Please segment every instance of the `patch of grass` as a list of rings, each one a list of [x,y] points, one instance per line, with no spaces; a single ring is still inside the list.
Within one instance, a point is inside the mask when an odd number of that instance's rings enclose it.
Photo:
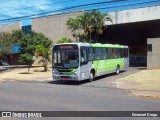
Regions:
[[[119,87],[123,88],[123,87],[128,89],[133,88],[141,90],[151,90],[160,91],[160,69],[156,69],[154,70],[143,70],[137,73],[133,74],[130,75],[120,79],[116,80],[117,82],[124,83],[121,85],[124,85]],[[137,84],[132,84],[133,82]]]

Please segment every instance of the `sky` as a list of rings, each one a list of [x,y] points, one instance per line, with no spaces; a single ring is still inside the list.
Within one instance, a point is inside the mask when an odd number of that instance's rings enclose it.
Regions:
[[[64,13],[67,12],[71,12],[80,10],[84,10],[87,11],[93,9],[98,9],[103,12],[110,12],[122,10],[137,8],[149,6],[160,5],[160,0],[0,0],[0,6],[1,10],[0,15],[0,26],[14,22],[22,21],[23,25],[26,25],[31,24],[31,19],[34,18],[51,15]]]

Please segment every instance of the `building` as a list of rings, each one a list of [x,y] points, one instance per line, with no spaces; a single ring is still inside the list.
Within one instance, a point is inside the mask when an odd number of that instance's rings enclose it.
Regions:
[[[13,30],[21,29],[22,27],[22,26],[21,22],[16,22],[18,23],[13,23],[1,26],[0,27],[0,32],[11,32]]]
[[[148,68],[160,68],[160,62],[158,54],[160,54],[160,52],[158,48],[160,48],[160,42],[159,44],[160,38],[160,6],[151,6],[149,7],[140,8],[125,10],[112,12],[108,13],[110,14],[113,21],[113,23],[109,25],[102,35],[99,36],[99,38],[98,42],[101,43],[106,43],[119,44],[128,45],[130,49],[130,53],[131,61],[133,57],[134,59],[134,63],[138,66],[146,66],[146,64]],[[55,43],[56,40],[60,38],[65,37],[75,40],[72,36],[71,32],[68,28],[66,24],[67,19],[70,17],[75,17],[79,15],[83,14],[83,11],[79,11],[77,12],[76,12],[61,14],[50,16],[43,17],[32,19],[32,23],[31,26],[23,26],[22,24],[21,29],[22,27],[23,31],[28,30],[28,28],[34,30],[35,32],[42,33],[47,37],[51,39]],[[0,31],[6,30],[8,29],[9,30],[8,26],[4,26],[0,28]],[[148,48],[152,48],[152,51],[148,49]],[[157,57],[152,57],[155,56]]]
[[[135,64],[137,66],[146,66],[149,68],[160,68],[160,64],[158,56],[151,61],[152,55],[154,55],[150,53],[154,52],[155,55],[154,48],[152,52],[147,49],[148,44],[153,44],[153,48],[155,43],[160,47],[159,42],[160,35],[160,6],[151,6],[149,7],[139,8],[135,9],[125,10],[120,11],[112,12],[109,14],[111,15],[113,20],[113,24],[108,26],[108,27],[100,37],[99,39],[101,43],[108,42],[108,43],[117,44],[117,43],[127,45],[130,47],[130,62]],[[156,51],[156,54],[160,53],[160,51]]]
[[[66,24],[67,21],[69,17],[75,18],[76,17],[84,13],[82,12],[84,11],[79,11],[75,12],[62,14],[59,14],[51,16],[44,17],[32,19],[32,30],[39,33],[42,33],[47,37],[52,40],[54,44],[58,38],[59,39],[63,37],[65,37],[69,38],[73,40],[75,40],[75,38],[73,38],[71,30],[69,30]]]

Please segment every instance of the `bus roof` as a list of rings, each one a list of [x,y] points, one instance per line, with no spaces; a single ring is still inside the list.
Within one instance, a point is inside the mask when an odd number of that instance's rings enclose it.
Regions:
[[[95,43],[96,44],[91,44],[92,47],[106,47],[119,48],[127,48],[128,46],[121,45],[117,44],[107,44]]]
[[[86,46],[99,47],[106,47],[119,48],[128,48],[128,46],[116,44],[108,44],[94,43],[85,43],[79,42],[81,43],[66,43],[54,44],[57,45],[62,45],[66,44],[64,45],[69,44],[78,44],[80,46]]]

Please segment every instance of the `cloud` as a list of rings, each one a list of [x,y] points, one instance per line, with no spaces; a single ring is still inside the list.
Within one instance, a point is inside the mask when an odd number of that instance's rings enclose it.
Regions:
[[[62,8],[63,6],[59,4],[53,4],[55,3],[51,0],[37,0],[39,1],[33,0],[28,0],[30,1],[26,0],[1,0],[0,5],[1,10],[0,15],[0,20],[11,18],[13,18],[25,16],[39,13],[48,11],[52,10],[56,10]]]

